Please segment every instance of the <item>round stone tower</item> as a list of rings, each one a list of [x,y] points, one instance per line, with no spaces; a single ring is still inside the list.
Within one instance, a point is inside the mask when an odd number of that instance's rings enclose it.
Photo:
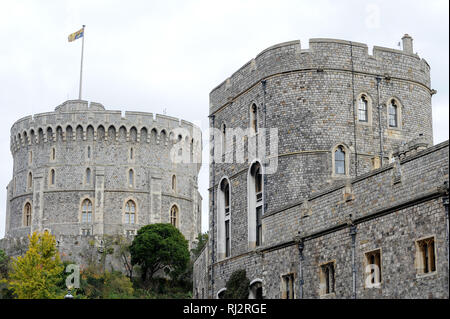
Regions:
[[[201,132],[199,128],[188,122],[167,116],[140,112],[108,111],[99,103],[76,100],[64,102],[53,111],[19,119],[11,128],[11,150],[14,160],[13,178],[7,187],[6,240],[24,238],[31,232],[48,230],[55,235],[61,250],[73,251],[73,247],[82,245],[83,238],[98,239],[106,235],[132,236],[142,226],[153,223],[171,223],[178,227],[190,244],[201,230],[201,197],[198,191],[198,174],[201,164]]]

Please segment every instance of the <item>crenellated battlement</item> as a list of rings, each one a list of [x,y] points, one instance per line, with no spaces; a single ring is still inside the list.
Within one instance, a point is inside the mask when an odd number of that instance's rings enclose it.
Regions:
[[[54,112],[39,113],[33,116],[27,116],[15,122],[11,129],[11,152],[13,153],[23,146],[48,142],[55,142],[60,139],[65,142],[68,138],[75,140],[79,138],[86,140],[89,132],[92,132],[94,141],[100,136],[106,140],[114,133],[114,140],[119,141],[120,131],[125,131],[126,141],[134,140],[140,142],[141,138],[145,138],[144,142],[150,143],[152,135],[158,145],[162,140],[167,146],[168,141],[174,140],[181,135],[182,139],[191,141],[195,144],[201,143],[201,129],[187,121],[164,115],[142,112],[129,111],[125,112],[110,110],[106,110],[102,104],[80,100],[69,100],[56,107]]]
[[[270,47],[264,50],[253,59],[248,62],[210,92],[210,113],[212,113],[243,92],[249,89],[264,79],[290,72],[325,72],[329,71],[352,72],[373,76],[382,76],[393,80],[410,81],[430,89],[430,68],[427,62],[416,54],[412,53],[412,38],[405,34],[404,40],[404,50],[399,50],[377,46],[373,46],[372,55],[370,55],[366,44],[344,40],[321,38],[309,39],[309,49],[302,49],[300,40],[281,43]]]

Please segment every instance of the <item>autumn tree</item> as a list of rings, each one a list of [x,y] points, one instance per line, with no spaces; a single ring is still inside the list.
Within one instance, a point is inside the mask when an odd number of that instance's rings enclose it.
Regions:
[[[47,232],[41,233],[34,232],[29,238],[29,244],[28,249],[23,257],[20,256],[13,260],[12,265],[12,270],[9,276],[9,287],[19,299],[48,299],[59,298],[61,291],[57,286],[60,274],[63,270],[63,265],[60,259],[59,253],[56,247],[56,242],[55,237],[51,235]]]
[[[179,230],[170,224],[165,224],[159,223],[145,226],[138,230],[137,234],[130,247],[131,259],[131,265],[139,264],[142,271],[142,279],[146,281],[147,275],[150,279],[158,270],[163,270],[173,278],[177,277],[186,270],[190,258],[187,241]]]

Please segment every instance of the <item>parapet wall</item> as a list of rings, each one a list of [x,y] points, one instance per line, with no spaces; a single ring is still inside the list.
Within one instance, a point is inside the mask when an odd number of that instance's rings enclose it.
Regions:
[[[201,129],[187,121],[164,115],[142,112],[125,112],[123,117],[121,111],[108,111],[99,103],[76,100],[67,101],[56,107],[54,112],[39,113],[33,116],[28,116],[21,119],[14,123],[11,129],[11,152],[14,154],[21,146],[30,145],[36,143],[51,141],[57,141],[58,133],[64,141],[69,134],[72,134],[74,139],[78,129],[82,129],[82,136],[85,141],[88,128],[92,128],[94,136],[94,141],[97,137],[97,132],[100,127],[107,132],[113,128],[116,135],[116,141],[119,137],[119,129],[126,129],[126,138],[128,142],[133,129],[136,133],[137,142],[139,141],[142,134],[145,132],[148,144],[150,141],[151,132],[156,135],[158,144],[161,138],[166,138],[165,143],[169,140],[180,140],[180,137],[185,140],[191,142],[195,145],[201,146]]]
[[[309,40],[309,49],[302,50],[300,41],[292,41],[278,44],[264,50],[234,73],[227,79],[210,92],[210,113],[214,113],[228,101],[250,88],[261,80],[278,74],[296,71],[316,71],[337,70],[348,72],[353,70],[357,73],[385,76],[393,79],[413,81],[430,89],[430,68],[427,62],[415,54],[411,54],[406,51],[374,46],[372,55],[369,54],[367,44],[342,40],[317,38]]]

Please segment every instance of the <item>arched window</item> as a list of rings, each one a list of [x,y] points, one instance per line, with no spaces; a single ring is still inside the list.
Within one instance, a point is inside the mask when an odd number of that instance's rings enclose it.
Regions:
[[[174,227],[178,227],[178,209],[176,205],[174,205],[171,207],[170,214],[170,222]]]
[[[172,190],[175,191],[176,191],[176,176],[174,175],[172,175]]]
[[[389,104],[388,110],[389,126],[390,127],[398,127],[398,106],[395,100],[396,99],[392,99]]]
[[[56,170],[52,169],[51,168],[50,173],[49,179],[50,185],[55,185],[55,180],[56,176],[55,171]]]
[[[133,187],[134,185],[134,173],[133,169],[129,169],[128,173],[128,177],[129,187]]]
[[[258,279],[251,282],[249,288],[249,299],[263,299],[263,294],[262,281]]]
[[[82,204],[81,221],[81,222],[86,223],[91,223],[92,221],[92,203],[89,199],[85,199]]]
[[[86,170],[86,184],[90,184],[91,182],[91,170],[92,169],[88,168]]]
[[[30,203],[28,202],[27,202],[24,207],[24,222],[23,220],[24,226],[31,226],[32,208]]]
[[[358,120],[362,122],[368,122],[368,103],[367,98],[365,95],[361,95],[361,96],[358,102]]]
[[[335,174],[346,174],[345,152],[344,148],[342,146],[338,146],[336,150],[335,149],[334,162],[335,170]]]
[[[136,205],[134,201],[132,200],[128,200],[125,206],[125,223],[128,224],[135,224],[136,218]]]
[[[230,189],[228,180],[225,177],[220,184],[220,190],[218,202],[218,214],[220,214],[218,217],[218,223],[220,223],[218,231],[218,236],[220,242],[218,246],[219,254],[219,258],[228,257],[231,255],[231,235],[230,208]]]
[[[30,189],[32,188],[32,180],[33,182],[32,177],[32,172],[30,172],[28,173],[27,184],[27,188]]]
[[[263,175],[262,168],[259,162],[255,162],[251,167],[249,171],[248,190],[248,220],[249,244],[251,248],[253,245],[258,246],[262,245],[262,226],[263,204]]]
[[[258,112],[256,104],[254,104],[251,106],[250,113],[250,128],[252,133],[257,133],[258,131]]]
[[[225,299],[225,296],[226,288],[222,288],[222,289],[218,291],[217,296],[218,299]]]

